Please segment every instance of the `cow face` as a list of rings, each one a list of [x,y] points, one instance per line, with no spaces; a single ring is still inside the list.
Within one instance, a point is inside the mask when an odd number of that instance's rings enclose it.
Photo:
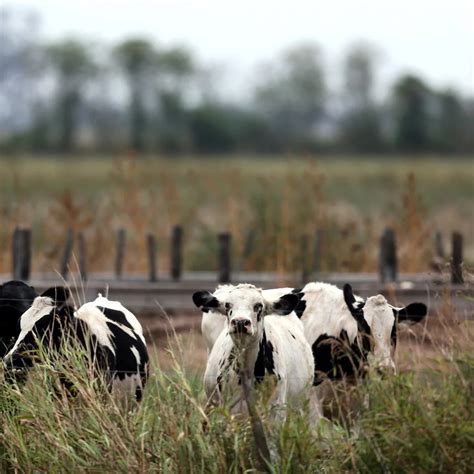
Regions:
[[[242,284],[237,286],[226,292],[221,299],[208,292],[196,292],[193,296],[193,300],[197,307],[205,311],[215,311],[227,317],[227,322],[229,333],[236,343],[248,342],[261,337],[263,329],[263,317],[268,314],[273,314],[286,315],[292,312],[299,302],[298,296],[294,294],[288,294],[281,296],[278,300],[270,302],[265,299],[261,290],[252,285]]]
[[[364,317],[370,329],[372,342],[372,350],[367,359],[370,366],[378,370],[387,370],[391,372],[395,372],[395,364],[393,359],[394,351],[394,346],[392,343],[392,332],[396,322],[391,308],[387,303],[386,299],[382,295],[378,295],[367,298],[363,310]]]

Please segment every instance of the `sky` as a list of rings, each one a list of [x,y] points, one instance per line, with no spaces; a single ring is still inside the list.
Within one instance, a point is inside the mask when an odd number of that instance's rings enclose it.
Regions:
[[[344,53],[352,42],[367,41],[376,45],[381,52],[379,63],[379,84],[384,88],[391,84],[397,75],[404,72],[415,72],[435,87],[443,88],[454,87],[469,95],[474,96],[474,0],[468,0],[280,0],[89,0],[13,0],[0,0],[0,4],[33,8],[41,18],[41,33],[50,40],[72,35],[112,43],[128,36],[145,36],[164,45],[179,43],[191,47],[201,61],[222,67],[234,90],[243,89],[256,64],[276,57],[280,51],[292,45],[307,41],[314,41],[320,45],[324,53],[329,74],[337,82]]]

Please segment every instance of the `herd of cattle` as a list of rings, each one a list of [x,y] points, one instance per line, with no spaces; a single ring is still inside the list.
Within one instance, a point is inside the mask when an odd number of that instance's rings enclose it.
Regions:
[[[356,375],[363,376],[369,368],[379,371],[395,370],[394,355],[397,339],[397,325],[406,321],[419,322],[426,316],[427,308],[423,303],[414,303],[402,308],[391,306],[382,295],[371,296],[365,300],[353,294],[351,286],[346,284],[342,290],[331,284],[309,283],[302,288],[282,288],[262,290],[250,284],[220,285],[214,292],[200,291],[193,294],[193,302],[202,312],[202,332],[209,352],[204,378],[205,393],[212,404],[222,403],[224,390],[240,394],[241,377],[249,373],[256,384],[270,376],[276,382],[271,404],[282,408],[292,399],[308,396],[313,402],[315,413],[320,414],[318,388],[322,384]],[[53,287],[39,296],[34,288],[21,281],[9,281],[0,286],[0,355],[6,380],[20,380],[25,378],[35,362],[39,345],[57,354],[64,350],[66,339],[76,345],[91,357],[95,371],[105,377],[112,392],[125,393],[140,399],[149,373],[149,358],[142,327],[136,317],[119,302],[109,300],[101,295],[77,308],[68,304],[69,290],[62,287]],[[235,409],[242,409],[242,403],[236,402]]]

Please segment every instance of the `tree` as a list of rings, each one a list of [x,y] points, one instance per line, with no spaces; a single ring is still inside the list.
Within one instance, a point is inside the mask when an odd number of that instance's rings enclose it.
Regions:
[[[397,148],[402,151],[415,152],[425,151],[430,149],[431,145],[429,128],[430,124],[429,110],[430,92],[428,88],[421,79],[412,75],[405,75],[398,80],[394,88],[395,129],[395,143]]]
[[[344,82],[342,98],[343,113],[341,123],[341,137],[344,147],[356,152],[366,152],[379,151],[383,146],[383,140],[381,128],[380,112],[375,101],[374,92],[375,75],[374,70],[377,57],[377,51],[369,45],[363,44],[357,44],[350,49],[345,59],[343,68]]]
[[[38,99],[38,83],[43,69],[38,59],[38,32],[39,18],[29,10],[1,7],[0,12],[0,130],[0,136],[6,138],[18,132],[27,130],[33,120],[33,115],[32,111]]]
[[[436,126],[433,138],[439,151],[442,152],[452,153],[463,149],[464,135],[465,112],[461,101],[456,93],[450,89],[436,94],[437,108],[437,114]]]
[[[182,47],[174,47],[158,53],[158,60],[159,74],[157,78],[159,114],[157,124],[159,129],[160,145],[166,152],[176,152],[185,150],[189,147],[190,138],[188,114],[186,107],[186,101],[185,92],[196,70],[194,59],[190,51]]]
[[[158,56],[153,44],[146,40],[139,38],[135,38],[126,41],[118,45],[114,51],[114,55],[117,62],[122,70],[128,85],[129,93],[130,147],[135,150],[140,151],[145,150],[148,124],[148,120],[146,108],[146,104],[152,97],[152,85],[154,81],[158,66]]]
[[[293,145],[301,144],[314,139],[315,130],[323,117],[326,97],[326,89],[323,66],[319,49],[315,44],[307,43],[288,50],[283,53],[276,64],[265,66],[265,72],[261,71],[264,79],[257,88],[255,92],[256,103],[258,109],[266,119],[277,136]]]
[[[76,40],[70,39],[52,44],[45,48],[46,57],[55,74],[57,83],[57,122],[59,129],[59,150],[65,152],[69,152],[74,148],[78,118],[77,114],[82,101],[85,86],[92,77],[96,69],[95,64],[86,45]]]

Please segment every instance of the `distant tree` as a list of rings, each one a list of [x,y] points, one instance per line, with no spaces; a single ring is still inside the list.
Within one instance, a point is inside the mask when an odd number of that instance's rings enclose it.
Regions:
[[[342,99],[342,107],[343,111],[341,123],[341,137],[344,147],[350,151],[365,152],[380,151],[383,146],[383,140],[380,116],[380,111],[377,106],[374,95],[375,74],[374,70],[378,54],[374,48],[365,44],[357,44],[350,49],[345,59],[343,69],[344,81]]]
[[[159,75],[157,77],[159,115],[157,124],[159,131],[160,146],[166,152],[177,152],[187,150],[190,145],[188,111],[186,107],[186,91],[189,87],[189,83],[196,71],[195,61],[190,51],[183,47],[175,47],[158,52]]]
[[[70,39],[49,45],[45,49],[46,57],[50,64],[56,78],[57,84],[57,118],[56,122],[59,129],[59,150],[65,152],[69,152],[74,148],[77,128],[78,111],[82,101],[85,87],[92,77],[96,70],[96,66],[86,45],[76,40]]]
[[[277,136],[291,145],[305,143],[314,138],[316,129],[323,117],[326,98],[326,87],[320,50],[316,45],[309,43],[295,47],[284,52],[275,64],[265,66],[261,73],[263,79],[257,87],[255,94],[257,110],[263,115]]]
[[[431,94],[429,89],[420,78],[412,75],[405,75],[399,79],[395,85],[394,90],[395,142],[396,148],[402,151],[417,152],[430,150],[432,144],[430,138],[430,115],[429,111]]]
[[[23,9],[16,9],[12,7],[0,7],[0,136],[5,138],[21,131],[25,131],[31,124],[33,120],[33,109],[38,100],[38,85],[43,70],[38,51],[38,42],[39,18],[32,11]]]
[[[114,51],[114,55],[117,62],[122,70],[128,85],[129,93],[130,147],[138,151],[145,150],[148,127],[147,109],[146,104],[152,99],[153,93],[153,85],[155,81],[158,67],[158,56],[153,44],[146,40],[139,38],[135,38],[123,42],[116,47]]]
[[[466,116],[461,99],[458,96],[453,90],[448,90],[437,93],[435,98],[437,103],[436,125],[433,139],[436,145],[438,151],[452,153],[462,151],[464,144],[464,125],[466,120]]]

